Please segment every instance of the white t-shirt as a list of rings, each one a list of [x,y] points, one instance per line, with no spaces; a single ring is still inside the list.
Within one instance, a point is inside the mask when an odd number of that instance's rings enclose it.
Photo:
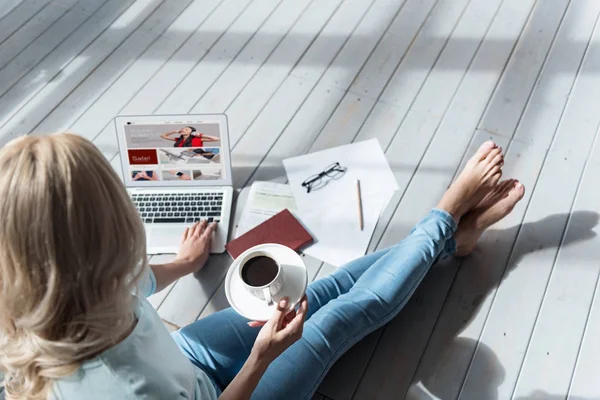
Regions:
[[[118,344],[102,353],[95,358],[87,361],[72,375],[54,382],[52,399],[63,400],[96,399],[100,400],[117,399],[121,400],[138,399],[181,399],[212,400],[217,398],[216,391],[208,376],[189,361],[176,344],[156,312],[147,300],[134,295],[135,315],[138,321],[131,334]],[[150,270],[141,285],[140,293],[147,296],[153,293],[156,285],[153,274]]]

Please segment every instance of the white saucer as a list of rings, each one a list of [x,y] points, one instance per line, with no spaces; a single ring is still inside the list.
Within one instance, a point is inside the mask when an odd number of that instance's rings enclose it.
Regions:
[[[272,315],[276,305],[268,306],[266,302],[251,295],[246,289],[239,275],[239,270],[240,262],[249,252],[259,250],[265,250],[272,254],[280,264],[283,270],[283,288],[272,298],[276,303],[284,297],[288,297],[290,301],[290,309],[294,307],[301,299],[305,293],[308,282],[308,278],[306,268],[302,259],[295,251],[285,246],[277,244],[263,244],[251,248],[235,259],[228,271],[225,281],[225,292],[228,300],[232,308],[241,315],[251,320],[260,321],[267,321]]]

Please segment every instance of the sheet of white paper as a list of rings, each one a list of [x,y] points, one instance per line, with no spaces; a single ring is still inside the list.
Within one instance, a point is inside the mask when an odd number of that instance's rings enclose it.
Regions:
[[[304,250],[305,253],[336,266],[340,266],[365,254],[376,224],[384,206],[389,203],[391,197],[398,187],[383,151],[377,139],[373,139],[288,159],[283,161],[294,198],[298,209],[297,214],[304,225],[311,233],[316,243]],[[325,185],[308,193],[302,184],[308,177],[318,174],[336,161],[347,171],[336,179],[322,178]],[[364,226],[362,231],[359,227],[358,201],[356,186],[356,180],[360,181]]]
[[[311,213],[303,213],[301,218],[302,222],[316,239],[315,243],[303,251],[306,254],[338,267],[364,255],[367,249],[379,217],[380,210],[385,200],[377,195],[368,199],[371,206],[365,207],[363,212],[364,224],[364,229],[360,231],[356,209],[356,203],[337,204],[336,206],[320,211],[316,209]]]
[[[236,238],[247,232],[270,218],[286,208],[292,212],[296,211],[296,205],[289,185],[269,182],[257,181],[252,184],[250,191],[235,233]]]
[[[283,162],[298,210],[302,211],[312,209],[315,205],[324,206],[339,203],[356,197],[355,181],[360,180],[362,196],[367,197],[374,194],[390,193],[398,190],[398,186],[384,153],[377,139],[372,139],[365,141],[354,143],[284,160]],[[337,179],[330,179],[324,177],[325,186],[309,193],[300,185],[309,177],[320,173],[327,167],[336,162],[346,169],[346,172]],[[350,192],[346,191],[350,188]]]

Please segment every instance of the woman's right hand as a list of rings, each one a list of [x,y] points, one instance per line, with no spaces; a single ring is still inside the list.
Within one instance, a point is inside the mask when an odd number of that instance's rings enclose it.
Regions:
[[[276,309],[272,316],[264,325],[258,335],[252,350],[258,359],[266,361],[270,363],[294,343],[302,337],[303,327],[308,309],[308,304],[306,296],[301,299],[298,311],[288,311],[288,298],[282,299],[277,305]],[[249,326],[258,326],[260,323],[252,322]]]

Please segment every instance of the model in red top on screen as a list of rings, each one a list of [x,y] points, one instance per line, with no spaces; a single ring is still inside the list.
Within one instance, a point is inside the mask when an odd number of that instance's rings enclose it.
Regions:
[[[219,141],[218,137],[211,136],[201,133],[197,132],[196,128],[190,126],[186,126],[178,130],[168,132],[161,135],[161,138],[175,142],[173,147],[203,147],[205,142],[212,142]],[[179,135],[178,137],[174,137],[174,135]]]

